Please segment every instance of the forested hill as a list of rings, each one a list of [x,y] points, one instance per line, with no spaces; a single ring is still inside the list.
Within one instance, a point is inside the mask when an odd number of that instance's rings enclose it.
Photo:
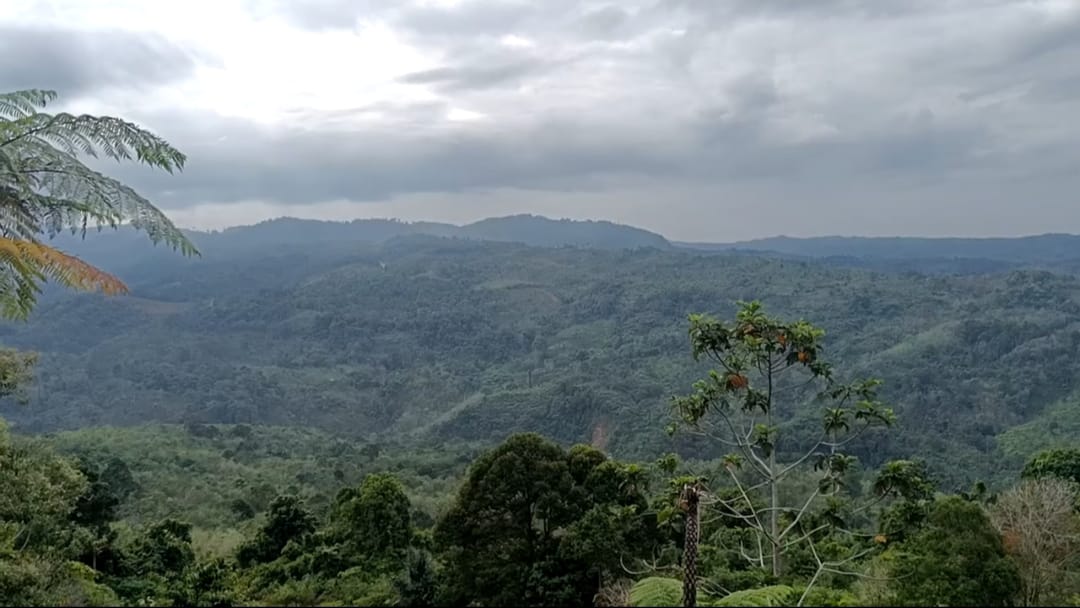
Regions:
[[[481,241],[510,242],[540,247],[571,247],[614,250],[644,248],[702,253],[733,253],[799,261],[811,261],[832,266],[891,272],[943,275],[965,275],[999,273],[1015,270],[1047,270],[1059,273],[1080,274],[1080,236],[1053,234],[1015,238],[814,237],[810,238],[776,237],[728,243],[670,242],[661,235],[638,228],[604,221],[555,220],[535,215],[519,215],[486,219],[462,226],[443,223],[369,219],[340,222],[283,218],[217,231],[186,231],[203,252],[220,259],[262,255],[265,250],[290,250],[306,256],[317,248],[321,257],[352,252],[364,243],[380,243],[400,236],[430,236]],[[142,234],[124,229],[107,237],[83,239],[64,234],[57,237],[57,245],[106,268],[126,270],[134,266],[154,271],[159,267],[170,268],[187,263],[164,249],[149,249]]]
[[[777,237],[728,243],[673,243],[678,247],[703,251],[733,251],[820,259],[831,264],[863,266],[881,270],[956,273],[983,273],[1019,268],[1034,268],[1073,272],[1080,268],[1080,236],[1064,234],[1047,234],[1016,238],[927,238],[905,237],[844,237],[838,236],[805,238]]]
[[[1080,387],[1080,281],[1068,276],[1032,271],[952,278],[889,274],[742,255],[702,255],[675,250],[556,248],[413,235],[374,242],[245,245],[230,255],[228,234],[245,235],[243,230],[223,232],[201,258],[157,263],[158,250],[139,244],[116,246],[129,235],[92,235],[84,248],[89,258],[127,250],[126,261],[113,265],[134,289],[128,298],[49,293],[28,325],[4,324],[0,342],[44,353],[29,406],[4,405],[0,413],[26,431],[166,421],[305,425],[363,437],[422,441],[498,441],[514,430],[534,430],[563,441],[590,441],[624,457],[649,457],[674,446],[663,432],[669,395],[687,391],[702,369],[689,356],[685,316],[693,311],[730,315],[735,299],[759,299],[775,314],[809,319],[829,330],[828,352],[840,370],[882,377],[901,418],[899,433],[865,442],[859,454],[871,464],[887,457],[916,455],[930,459],[943,478],[959,484],[1016,471],[1018,459],[1040,448],[1080,439],[1077,398]]]
[[[642,247],[667,249],[672,246],[663,236],[638,228],[602,221],[555,220],[534,215],[518,215],[483,220],[462,226],[432,222],[406,222],[397,220],[369,219],[341,222],[283,218],[265,221],[255,225],[234,227],[221,231],[186,231],[188,236],[206,254],[219,258],[253,253],[259,255],[265,250],[295,249],[328,253],[352,250],[358,243],[376,243],[403,236],[421,235],[483,241],[512,242],[541,247],[582,247],[600,249],[632,249]],[[56,236],[58,246],[110,268],[149,261],[171,267],[183,262],[169,251],[149,248],[145,243],[146,237],[133,229],[101,234],[88,234],[87,239],[65,234]],[[132,252],[140,254],[133,259]]]

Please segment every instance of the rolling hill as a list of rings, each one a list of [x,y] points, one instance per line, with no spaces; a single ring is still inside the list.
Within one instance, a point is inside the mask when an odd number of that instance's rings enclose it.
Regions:
[[[895,434],[867,438],[858,453],[869,465],[896,456],[924,455],[943,479],[956,485],[1015,474],[1018,460],[1038,448],[1077,440],[1067,429],[1052,435],[1029,431],[1055,421],[1080,393],[1076,348],[1080,347],[1080,279],[1036,270],[947,278],[907,273],[883,273],[754,255],[708,254],[643,246],[632,248],[532,247],[516,243],[410,234],[367,240],[348,237],[286,243],[271,232],[289,226],[293,235],[343,227],[283,221],[206,236],[201,259],[182,259],[121,235],[92,236],[83,246],[86,257],[118,271],[134,288],[127,298],[49,292],[30,323],[0,326],[0,342],[44,354],[30,406],[3,405],[0,413],[26,432],[147,423],[240,423],[311,427],[369,440],[493,442],[516,430],[536,430],[565,442],[590,441],[624,457],[651,457],[670,448],[701,456],[715,455],[717,447],[672,440],[663,433],[669,395],[686,391],[702,369],[689,358],[685,319],[689,312],[731,313],[734,300],[758,299],[777,314],[808,319],[828,329],[830,357],[850,374],[881,376],[902,420]],[[792,410],[796,436],[812,422],[813,408]]]

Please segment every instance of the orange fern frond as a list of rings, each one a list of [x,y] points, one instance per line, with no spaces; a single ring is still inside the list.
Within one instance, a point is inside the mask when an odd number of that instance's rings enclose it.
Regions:
[[[43,268],[48,276],[68,287],[86,291],[99,291],[107,295],[120,295],[128,292],[127,286],[118,278],[80,259],[48,246],[40,244],[36,244],[39,249],[40,258],[49,262]]]
[[[124,294],[128,291],[126,285],[116,277],[101,270],[78,258],[36,241],[0,237],[0,261],[7,263],[25,280],[31,281],[35,278],[52,280],[66,287],[86,291],[99,291],[108,295]]]

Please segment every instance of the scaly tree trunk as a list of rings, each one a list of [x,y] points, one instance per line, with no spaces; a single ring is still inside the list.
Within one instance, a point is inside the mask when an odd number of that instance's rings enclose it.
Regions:
[[[683,503],[687,512],[685,528],[684,559],[683,605],[688,608],[696,606],[697,592],[697,565],[698,545],[700,534],[699,507],[699,488],[696,484],[692,486],[685,486],[683,492]]]

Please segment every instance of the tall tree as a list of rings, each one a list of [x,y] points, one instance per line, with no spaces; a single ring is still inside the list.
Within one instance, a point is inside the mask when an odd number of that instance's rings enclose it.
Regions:
[[[890,425],[894,414],[876,398],[877,379],[841,384],[834,379],[832,367],[821,358],[824,331],[805,321],[785,322],[767,315],[759,302],[741,303],[733,324],[702,315],[691,315],[689,332],[695,359],[705,358],[719,367],[694,385],[694,393],[672,400],[679,421],[668,428],[673,432],[681,426],[731,448],[725,469],[736,492],[732,497],[716,495],[701,503],[715,505],[722,516],[737,519],[753,530],[759,538],[753,560],[776,576],[783,574],[783,554],[799,543],[813,542],[814,534],[829,529],[829,523],[806,530],[812,508],[839,496],[856,459],[842,452],[845,446],[873,425]],[[781,424],[799,403],[812,398],[815,384],[820,390],[817,397],[825,402],[818,439],[807,446],[781,445]],[[811,465],[819,472],[819,485],[791,505],[780,496],[780,484],[788,477],[800,473]],[[835,564],[817,560],[821,571],[835,569]]]
[[[70,518],[80,496],[87,490],[87,481],[72,464],[39,441],[10,436],[5,423],[0,419],[0,603],[7,605],[116,605],[117,599],[111,591],[95,582],[95,573],[85,566],[75,562],[77,549],[71,542],[79,533]]]
[[[115,228],[125,223],[148,234],[153,243],[163,242],[185,254],[198,254],[195,248],[162,212],[130,187],[87,166],[80,158],[103,156],[120,161],[131,160],[172,173],[183,169],[186,157],[157,135],[119,118],[42,112],[43,108],[57,97],[55,91],[23,90],[0,95],[0,314],[9,318],[25,318],[32,309],[43,282],[50,280],[71,288],[116,293],[127,291],[123,283],[112,275],[42,242],[42,236],[52,237],[65,230],[84,233],[89,226]]]
[[[646,531],[655,529],[655,521],[645,521],[644,480],[636,469],[619,465],[589,446],[576,446],[568,452],[536,434],[516,434],[475,461],[453,504],[436,525],[435,540],[445,562],[446,603],[483,605],[590,605],[602,585],[604,571],[617,566],[622,556],[629,560],[650,551]]]
[[[1022,477],[1028,479],[1036,479],[1048,477],[1054,477],[1080,484],[1080,449],[1073,448],[1071,449],[1054,449],[1042,451],[1034,456],[1027,464],[1022,473]]]
[[[925,526],[917,533],[890,549],[892,569],[890,585],[893,590],[892,605],[911,606],[945,605],[950,606],[1010,606],[1022,586],[1016,565],[1006,556],[1001,537],[980,505],[952,495],[936,501],[931,509]]]
[[[239,547],[237,551],[237,560],[242,566],[275,561],[290,542],[300,545],[306,545],[316,529],[316,519],[307,509],[302,499],[293,495],[280,495],[271,502],[266,516],[266,520],[254,537]]]
[[[344,544],[349,556],[362,560],[401,562],[410,544],[411,529],[410,512],[410,502],[400,481],[392,474],[384,473],[367,475],[359,489],[347,488],[339,492],[331,514],[330,529],[333,539]]]

